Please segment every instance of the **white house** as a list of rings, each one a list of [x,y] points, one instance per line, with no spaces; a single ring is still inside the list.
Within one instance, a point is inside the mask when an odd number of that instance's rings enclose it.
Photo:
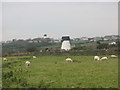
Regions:
[[[88,37],[81,37],[80,40],[86,40],[84,41],[88,40]]]
[[[109,45],[116,45],[116,42],[110,42]]]

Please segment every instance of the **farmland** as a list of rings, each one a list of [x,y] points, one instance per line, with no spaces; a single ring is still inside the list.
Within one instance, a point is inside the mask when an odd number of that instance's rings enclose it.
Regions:
[[[2,88],[2,59],[0,57],[0,88]]]
[[[116,58],[111,58],[108,56],[109,59],[106,61],[95,61],[93,60],[93,56],[87,56],[81,55],[83,56],[68,56],[74,60],[78,60],[81,63],[75,62],[70,63],[65,61],[65,58],[67,58],[67,56],[37,56],[36,60],[31,57],[33,56],[25,56],[11,57],[7,57],[8,61],[4,61],[2,62],[3,64],[3,88],[8,88],[6,87],[13,88],[118,88],[118,59]],[[29,60],[31,63],[30,67],[26,68],[25,65],[25,61]]]

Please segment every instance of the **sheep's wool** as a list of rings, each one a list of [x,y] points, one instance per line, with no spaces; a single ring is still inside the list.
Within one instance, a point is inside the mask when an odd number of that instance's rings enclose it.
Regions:
[[[71,58],[67,58],[66,60],[73,60]]]
[[[69,41],[66,40],[62,42],[62,44],[61,49],[67,50],[66,51],[71,49],[71,46]]]
[[[30,64],[30,62],[28,61],[26,61],[26,64]]]

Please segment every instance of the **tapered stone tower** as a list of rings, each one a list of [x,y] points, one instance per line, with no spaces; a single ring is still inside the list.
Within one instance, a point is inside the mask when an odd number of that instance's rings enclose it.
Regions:
[[[71,49],[70,38],[69,36],[62,36],[62,40],[61,43],[62,41],[61,49],[68,51]]]

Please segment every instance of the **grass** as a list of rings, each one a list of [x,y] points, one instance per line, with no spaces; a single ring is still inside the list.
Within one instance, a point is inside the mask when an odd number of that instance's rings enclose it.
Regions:
[[[26,88],[30,87],[29,88],[33,87],[36,88],[46,88],[44,87],[51,88],[118,88],[118,60],[117,58],[111,59],[113,58],[109,58],[109,60],[105,61],[95,61],[93,60],[93,56],[69,56],[74,60],[78,60],[82,62],[80,63],[75,62],[69,63],[68,64],[65,60],[65,58],[68,56],[37,56],[37,58],[35,59],[29,59],[29,60],[31,63],[30,67],[28,68],[25,67],[25,63],[26,59],[18,57],[7,57],[8,59],[8,61],[3,61],[3,87],[18,88],[26,87]]]
[[[2,58],[0,56],[0,90],[2,87]]]

